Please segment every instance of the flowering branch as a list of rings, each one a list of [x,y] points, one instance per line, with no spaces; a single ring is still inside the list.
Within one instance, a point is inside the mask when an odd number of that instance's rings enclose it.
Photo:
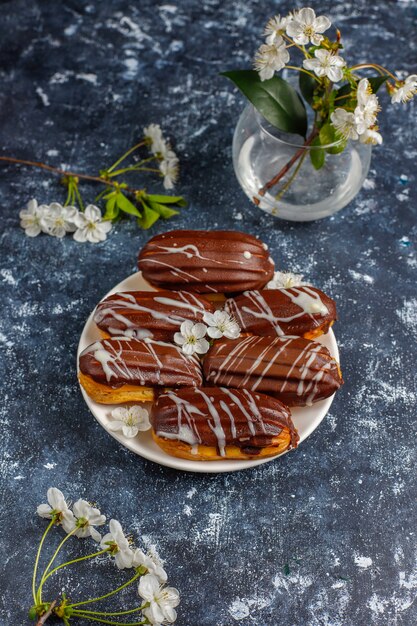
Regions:
[[[325,35],[332,25],[327,16],[317,16],[312,8],[306,7],[282,17],[278,15],[269,20],[264,31],[265,42],[261,44],[254,58],[254,71],[246,70],[230,71],[224,73],[242,92],[269,123],[283,132],[297,134],[306,137],[304,144],[278,173],[260,188],[257,196],[253,198],[254,204],[260,204],[259,197],[277,185],[306,152],[304,148],[312,144],[313,148],[309,152],[314,169],[320,169],[324,165],[328,154],[336,154],[344,150],[350,140],[373,145],[383,143],[377,122],[380,107],[376,92],[384,83],[393,103],[408,102],[417,92],[417,74],[412,74],[402,81],[386,68],[377,63],[364,63],[349,66],[339,53],[342,48],[340,31],[336,28],[336,37],[332,39]],[[298,71],[301,96],[289,83],[275,73],[285,68]],[[276,196],[278,200],[289,187],[300,169],[298,166]],[[315,113],[313,127],[309,135],[307,131],[308,121],[306,105],[310,106]],[[290,51],[303,56],[300,65],[289,64]],[[362,78],[356,71],[372,68],[378,75]]]
[[[41,504],[37,510],[38,514],[50,521],[41,539],[35,561],[32,586],[34,604],[29,611],[29,617],[36,621],[37,626],[43,626],[50,617],[61,619],[65,626],[71,626],[72,619],[84,619],[105,624],[132,626],[147,624],[156,626],[177,621],[175,608],[179,602],[179,595],[176,589],[165,586],[167,575],[158,556],[151,552],[145,553],[139,548],[133,548],[125,535],[119,522],[113,519],[109,522],[109,532],[102,538],[96,527],[105,524],[106,518],[99,510],[81,498],[75,502],[72,508],[69,507],[61,491],[55,488],[50,488],[47,493],[48,504]],[[125,583],[117,585],[116,588],[100,596],[71,603],[64,592],[62,597],[51,602],[42,600],[42,589],[48,578],[58,571],[68,566],[92,559],[106,553],[111,557],[118,569],[134,569],[134,574]],[[139,580],[138,594],[141,599],[140,605],[115,611],[100,611],[88,610],[81,607],[108,599],[130,586]],[[50,569],[65,543],[73,536],[80,538],[90,537],[100,543],[101,549],[92,553],[60,564]],[[53,526],[62,526],[66,534],[51,557],[43,573],[37,591],[36,581],[41,551],[48,533]],[[133,622],[125,622],[110,618],[117,618],[135,614],[137,620]]]
[[[29,202],[27,208],[20,213],[21,224],[27,235],[33,237],[43,232],[56,237],[64,237],[68,231],[74,233],[74,239],[79,242],[88,241],[94,243],[105,240],[112,227],[111,223],[127,215],[135,217],[139,226],[144,229],[150,228],[159,218],[168,219],[179,213],[178,208],[187,205],[182,196],[156,195],[147,193],[145,188],[133,187],[115,178],[134,172],[151,172],[163,179],[164,188],[171,191],[177,181],[179,173],[179,161],[169,142],[163,137],[161,129],[157,124],[150,124],[144,131],[144,137],[120,157],[108,168],[100,170],[98,175],[81,173],[52,166],[43,162],[17,158],[12,156],[0,156],[0,162],[38,168],[60,176],[61,182],[67,189],[67,194],[64,204],[38,205],[35,199]],[[98,194],[94,202],[105,200],[105,209],[104,216],[97,206],[89,204],[85,207],[80,191],[80,181],[102,185],[106,188]],[[124,163],[130,157],[138,158],[135,153],[144,146],[151,152],[150,156],[144,156],[132,164]]]

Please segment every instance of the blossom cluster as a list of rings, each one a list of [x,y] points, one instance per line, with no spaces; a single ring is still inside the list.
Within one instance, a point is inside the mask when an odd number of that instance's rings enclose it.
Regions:
[[[149,412],[143,407],[136,405],[132,405],[127,407],[118,407],[112,410],[111,414],[113,421],[109,423],[109,429],[114,432],[121,430],[123,434],[126,438],[133,438],[137,436],[138,432],[149,430],[151,426],[149,419]]]
[[[165,189],[170,190],[173,188],[178,179],[179,173],[179,160],[176,154],[173,150],[169,142],[163,136],[161,128],[158,124],[153,123],[144,129],[144,137],[149,143],[150,152],[159,159],[159,168]]]
[[[141,610],[148,623],[156,626],[175,622],[177,616],[175,608],[179,603],[179,593],[175,588],[166,586],[167,574],[157,553],[153,550],[144,551],[133,546],[131,541],[125,534],[119,521],[111,519],[109,523],[109,532],[102,537],[95,527],[105,525],[106,517],[96,508],[87,501],[80,499],[70,508],[63,494],[59,489],[51,487],[47,492],[47,503],[39,505],[37,512],[43,518],[54,520],[56,524],[61,525],[68,536],[73,535],[80,538],[91,536],[95,541],[100,542],[100,547],[113,558],[116,566],[120,569],[135,569],[140,577],[138,588],[138,595],[144,602]]]
[[[332,25],[330,19],[323,15],[318,17],[312,8],[306,7],[282,17],[278,15],[270,19],[264,31],[265,41],[259,48],[254,60],[254,65],[262,82],[272,78],[276,72],[281,70],[286,66],[308,74],[315,80],[322,92],[315,109],[319,110],[323,121],[328,117],[340,139],[344,141],[350,139],[375,145],[382,143],[382,135],[378,132],[377,114],[381,107],[368,79],[359,80],[354,71],[363,67],[375,68],[387,83],[387,89],[391,96],[392,103],[407,102],[417,93],[417,74],[410,75],[405,80],[401,80],[380,66],[371,63],[349,67],[343,57],[339,55],[340,43],[340,34],[338,30],[336,41],[332,41],[324,34]],[[342,105],[334,107],[327,95],[332,92],[332,84],[338,83],[344,79],[351,88],[350,96],[345,98],[346,102]],[[290,55],[289,49],[299,49],[304,57],[301,67],[288,66]]]
[[[88,205],[83,212],[72,206],[63,206],[55,201],[49,205],[44,204],[38,205],[37,199],[33,199],[28,202],[27,207],[19,213],[21,227],[25,230],[26,236],[35,237],[42,232],[55,237],[62,238],[68,233],[73,233],[73,238],[78,242],[86,242],[97,243],[105,240],[112,227],[111,222],[103,220],[100,209],[93,205]]]
[[[330,118],[333,125],[340,136],[345,140],[351,139],[355,141],[359,139],[361,143],[369,143],[374,145],[382,143],[382,137],[378,131],[376,123],[377,114],[380,109],[377,96],[373,93],[368,79],[364,78],[359,81],[356,94],[357,104],[353,112],[347,110],[341,107],[337,107],[331,114]]]
[[[217,339],[223,337],[234,339],[238,338],[240,334],[240,328],[236,321],[225,310],[218,310],[213,313],[206,312],[203,317],[203,323],[195,323],[191,320],[187,320],[182,323],[180,328],[180,332],[175,333],[174,338],[175,343],[181,346],[183,352],[190,356],[194,354],[204,354],[210,349],[210,343],[205,337],[207,334],[210,339]]]
[[[289,289],[295,287],[303,286],[310,284],[303,281],[303,275],[297,274],[290,272],[286,272],[276,271],[273,277],[267,284],[265,288],[268,289]]]

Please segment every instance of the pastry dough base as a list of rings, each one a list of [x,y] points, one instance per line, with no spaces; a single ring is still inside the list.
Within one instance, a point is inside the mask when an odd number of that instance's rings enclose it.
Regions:
[[[192,446],[181,441],[168,439],[158,436],[152,430],[152,436],[157,445],[168,454],[175,457],[196,461],[240,460],[254,460],[262,458],[275,456],[287,450],[290,444],[290,435],[288,431],[282,431],[279,436],[272,438],[273,445],[268,446],[260,450],[258,454],[246,454],[237,446],[225,446],[225,456],[219,455],[217,448],[213,446],[197,445],[196,455],[192,453]]]
[[[100,404],[113,404],[133,402],[148,402],[154,400],[154,392],[153,388],[144,386],[139,386],[127,384],[117,388],[112,388],[104,384],[95,381],[89,376],[79,372],[79,379],[80,383],[91,399]]]

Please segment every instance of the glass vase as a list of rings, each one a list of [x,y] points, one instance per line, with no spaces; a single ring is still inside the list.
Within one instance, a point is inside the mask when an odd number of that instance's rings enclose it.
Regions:
[[[345,207],[359,192],[368,173],[371,158],[372,146],[349,140],[344,151],[334,154],[325,151],[325,164],[319,169],[314,168],[310,155],[313,146],[304,145],[304,140],[301,136],[283,133],[266,121],[252,105],[248,105],[241,114],[235,130],[233,141],[233,160],[236,176],[246,195],[261,209],[279,218],[294,221],[310,221],[330,216]],[[338,144],[329,144],[326,148],[336,150]]]

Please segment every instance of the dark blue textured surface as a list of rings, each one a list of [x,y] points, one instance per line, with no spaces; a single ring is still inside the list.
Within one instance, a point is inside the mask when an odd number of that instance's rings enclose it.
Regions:
[[[230,139],[243,102],[217,73],[223,69],[247,66],[268,15],[293,8],[289,2],[270,4],[249,0],[158,2],[117,0],[99,3],[14,0],[2,3],[0,74],[0,119],[3,153],[91,171],[107,164],[135,139],[145,123],[159,122],[174,139],[182,162],[181,190],[191,203],[175,221],[158,223],[151,233],[179,227],[241,229],[258,235],[268,243],[279,268],[301,272],[337,299],[341,318],[335,330],[341,347],[345,384],[320,428],[295,452],[257,469],[239,474],[206,476],[177,473],[133,456],[102,430],[86,408],[78,388],[75,371],[75,347],[87,316],[102,295],[135,269],[136,253],[149,236],[128,222],[118,225],[107,242],[96,246],[43,236],[27,239],[18,224],[18,211],[32,195],[44,203],[58,200],[62,191],[54,178],[25,169],[0,167],[2,199],[0,344],[4,355],[0,365],[2,387],[1,500],[2,558],[0,623],[5,626],[25,625],[35,547],[45,523],[33,514],[50,484],[60,487],[70,498],[85,497],[97,501],[106,515],[117,517],[132,534],[143,533],[167,561],[169,581],[180,590],[179,626],[370,626],[412,626],[417,622],[415,597],[417,583],[415,529],[415,367],[417,330],[416,257],[416,106],[389,108],[382,116],[383,147],[376,149],[366,186],[351,205],[330,220],[295,226],[268,217],[249,204],[233,176]],[[361,62],[371,58],[408,73],[416,71],[416,2],[337,2],[311,3],[341,28],[349,57]],[[74,568],[69,576],[74,598],[111,588],[114,572],[100,562],[94,575],[81,584]]]

